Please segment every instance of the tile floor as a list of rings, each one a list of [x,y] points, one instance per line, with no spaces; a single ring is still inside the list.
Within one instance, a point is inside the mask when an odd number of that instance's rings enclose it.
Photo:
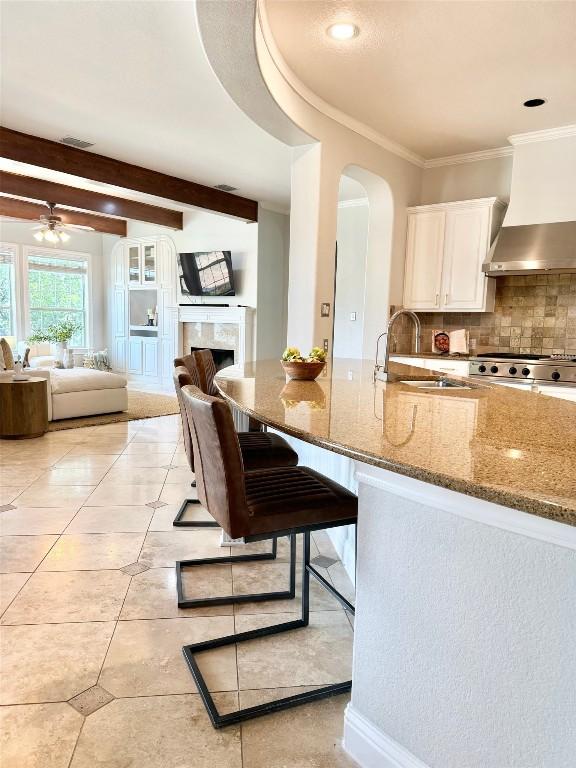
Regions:
[[[172,520],[183,496],[193,495],[177,416],[45,434],[44,438],[18,442],[0,441],[0,768],[342,768],[352,766],[340,747],[345,697],[338,697],[217,731],[212,728],[181,653],[183,644],[285,620],[299,608],[292,600],[183,610],[176,606],[174,560],[181,558],[218,556],[230,550],[220,547],[218,531],[173,529]],[[204,654],[202,667],[220,710],[229,711],[350,677],[352,632],[348,617],[317,583],[311,586],[312,625],[301,633],[282,635]],[[197,569],[186,574],[184,588],[190,596],[280,588],[286,582],[287,545],[280,541],[278,561]],[[341,590],[351,591],[350,583],[324,532],[313,537],[313,556],[318,557],[319,570]]]

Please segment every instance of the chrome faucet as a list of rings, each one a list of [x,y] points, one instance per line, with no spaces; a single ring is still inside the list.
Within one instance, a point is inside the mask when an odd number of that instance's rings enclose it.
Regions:
[[[378,378],[383,379],[387,379],[390,353],[390,340],[391,330],[395,322],[400,316],[405,315],[411,317],[414,322],[416,335],[415,338],[415,354],[420,352],[421,323],[418,317],[413,311],[402,309],[395,312],[389,319],[386,330],[378,336],[376,347],[376,353],[374,371],[374,381]],[[380,341],[385,336],[385,348],[384,361],[382,365],[378,363]]]

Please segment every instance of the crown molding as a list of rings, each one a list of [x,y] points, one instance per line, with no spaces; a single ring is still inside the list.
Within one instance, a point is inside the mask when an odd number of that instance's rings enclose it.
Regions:
[[[327,102],[311,90],[296,76],[287,63],[279,49],[272,33],[264,3],[260,0],[257,0],[256,11],[256,20],[260,27],[261,35],[270,57],[280,75],[291,89],[313,108],[344,127],[360,135],[399,157],[419,167],[424,167],[425,160],[420,155],[397,143],[370,127],[340,110]]]
[[[429,159],[424,162],[424,169],[475,162],[494,159],[513,155],[513,146],[505,146],[496,148],[460,154]]]
[[[514,146],[524,144],[545,141],[554,140],[567,137],[576,136],[576,124],[572,124],[555,128],[513,135],[508,137],[508,141]]]
[[[338,202],[338,208],[351,208],[356,207],[367,206],[369,202],[367,197],[362,197],[360,198],[356,198],[347,200],[343,200]]]

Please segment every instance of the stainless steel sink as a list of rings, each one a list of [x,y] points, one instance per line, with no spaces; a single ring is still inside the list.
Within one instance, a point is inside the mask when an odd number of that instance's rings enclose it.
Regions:
[[[471,387],[461,383],[445,379],[438,380],[406,380],[399,382],[419,389],[449,389],[453,388],[462,389],[470,389]]]

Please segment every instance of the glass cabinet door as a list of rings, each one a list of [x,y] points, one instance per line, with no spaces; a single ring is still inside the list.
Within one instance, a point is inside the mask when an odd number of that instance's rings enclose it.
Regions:
[[[148,284],[152,283],[156,283],[157,278],[156,269],[156,250],[155,245],[143,245],[143,282]]]
[[[129,280],[130,283],[140,283],[140,247],[136,245],[134,246],[130,246],[128,250],[128,258]]]

